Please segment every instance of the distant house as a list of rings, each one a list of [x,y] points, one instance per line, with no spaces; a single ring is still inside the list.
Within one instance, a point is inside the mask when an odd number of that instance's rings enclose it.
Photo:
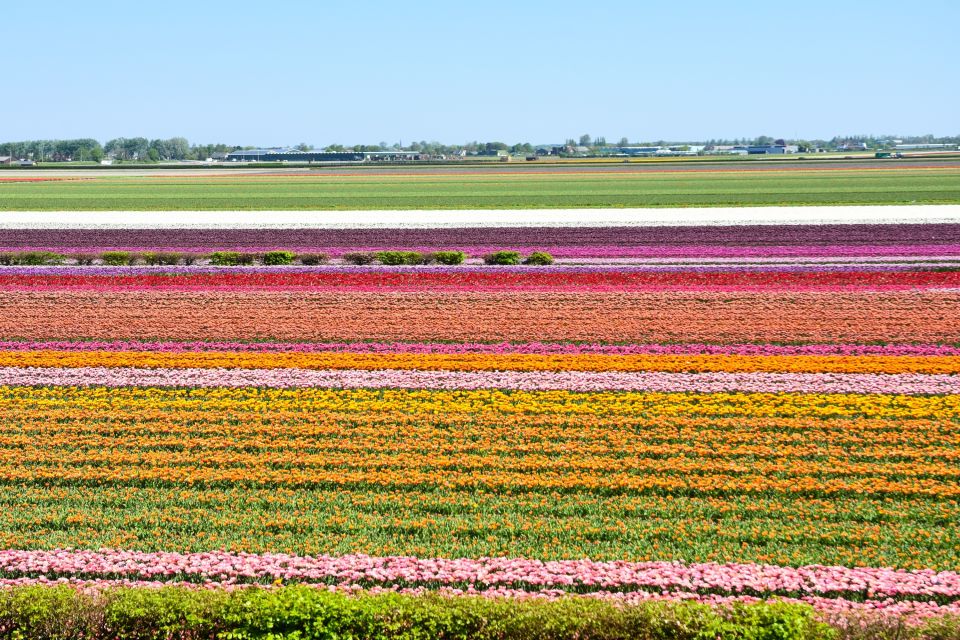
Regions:
[[[224,160],[232,162],[346,162],[362,161],[369,156],[374,156],[377,152],[355,152],[351,151],[337,152],[313,151],[302,151],[294,149],[278,148],[270,148],[268,149],[236,150],[228,154]],[[394,152],[378,152],[381,153],[392,153]]]
[[[864,151],[868,149],[867,142],[846,141],[837,146],[837,151]]]
[[[959,148],[957,144],[949,143],[899,143],[901,144],[896,144],[894,148],[898,150],[951,150]]]
[[[746,147],[737,145],[711,145],[704,148],[704,153],[714,155],[746,155],[747,151]]]
[[[752,145],[747,147],[747,153],[751,155],[760,154],[778,154],[797,153],[798,149],[798,145]]]
[[[13,156],[0,156],[0,165],[10,165],[14,163],[14,160]]]

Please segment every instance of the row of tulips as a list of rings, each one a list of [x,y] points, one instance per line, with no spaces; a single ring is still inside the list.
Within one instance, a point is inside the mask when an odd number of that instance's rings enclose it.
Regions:
[[[938,288],[960,288],[960,270],[936,271],[820,271],[795,273],[742,271],[660,272],[604,268],[586,270],[559,268],[544,272],[513,270],[505,272],[497,270],[404,270],[355,271],[347,269],[317,271],[253,272],[232,273],[228,272],[130,273],[0,273],[0,290],[42,290],[77,289],[106,291],[148,289],[228,290],[233,289],[316,289],[381,290],[385,289],[420,290],[513,290],[517,289],[582,291],[665,290],[714,291],[762,290],[817,290],[837,292],[855,290],[904,290]]]
[[[588,560],[550,561],[520,558],[451,559],[438,558],[347,556],[307,556],[214,552],[190,554],[167,552],[154,553],[116,550],[57,550],[44,551],[0,550],[0,573],[5,579],[30,578],[123,579],[229,583],[233,584],[291,582],[370,586],[412,586],[478,588],[502,587],[532,591],[554,589],[573,593],[646,591],[667,594],[781,596],[792,597],[815,596],[840,597],[856,601],[913,600],[943,604],[960,603],[960,574],[952,571],[909,571],[884,568],[812,566],[790,567],[759,564],[686,564],[675,562],[604,562]]]
[[[510,416],[557,416],[574,420],[582,416],[603,416],[625,421],[652,414],[663,420],[679,417],[746,417],[766,419],[788,417],[839,419],[881,418],[895,421],[909,419],[945,420],[951,425],[960,411],[960,395],[917,395],[761,393],[679,393],[602,391],[587,393],[560,390],[548,391],[516,391],[496,389],[452,390],[359,389],[238,387],[182,388],[134,387],[130,388],[14,386],[0,387],[0,406],[11,419],[36,406],[46,409],[57,405],[80,417],[93,411],[118,412],[128,403],[150,411],[179,410],[202,413],[211,412],[219,417],[225,413],[257,413],[284,412],[294,414],[347,415],[366,412],[412,416],[403,423],[435,414],[473,418],[491,413],[509,424]]]
[[[274,369],[391,371],[391,375],[399,375],[395,370],[446,371],[545,371],[569,373],[591,371],[624,372],[752,373],[899,374],[960,374],[960,357],[937,355],[760,355],[714,354],[709,355],[584,353],[574,354],[501,353],[404,353],[352,351],[257,351],[187,350],[173,351],[61,349],[21,350],[0,350],[0,367],[51,368],[244,369]],[[800,381],[804,379],[778,376],[769,380]],[[868,378],[841,378],[831,379],[868,382]],[[898,378],[880,378],[875,381],[896,382]],[[723,381],[722,377],[705,378],[701,380]],[[949,378],[930,378],[940,384]]]
[[[733,570],[728,576],[716,575],[718,584],[704,592],[683,588],[669,589],[663,580],[654,579],[651,584],[630,590],[611,589],[573,590],[562,580],[558,586],[525,587],[505,586],[472,573],[471,569],[461,570],[456,577],[478,582],[449,586],[449,576],[442,576],[427,586],[417,586],[416,577],[436,578],[429,572],[417,571],[416,560],[411,558],[391,558],[386,560],[406,564],[409,569],[391,584],[389,571],[354,571],[363,582],[332,582],[341,576],[329,576],[328,581],[304,582],[329,592],[373,596],[390,593],[416,597],[431,594],[448,597],[508,598],[514,600],[554,600],[573,597],[614,602],[620,605],[635,605],[647,602],[695,602],[719,607],[768,601],[811,606],[820,618],[841,628],[863,624],[909,625],[919,627],[932,618],[947,618],[960,614],[960,604],[955,600],[934,596],[898,593],[899,597],[886,597],[867,588],[863,593],[851,592],[854,597],[843,597],[843,591],[824,596],[801,592],[794,595],[783,595],[778,592],[762,592],[761,596],[751,595],[753,585],[743,585]],[[52,579],[45,577],[0,579],[0,585],[9,588],[69,586],[89,593],[107,590],[139,588],[159,589],[165,587],[212,589],[229,592],[259,584],[261,588],[274,589],[285,583],[280,576],[271,584],[265,585],[247,572],[239,579],[224,572],[197,582],[168,576],[108,578],[63,577]],[[197,579],[197,574],[187,574],[188,578]]]
[[[443,341],[460,342],[539,341],[729,343],[757,342],[776,343],[954,343],[960,332],[960,290],[928,290],[883,292],[863,291],[826,292],[780,291],[748,292],[600,292],[290,291],[7,291],[0,298],[0,337],[32,340],[117,339],[188,341]]]
[[[12,362],[13,352],[37,351],[36,359],[47,358],[43,352],[54,351],[57,358],[68,358],[64,353],[94,352],[219,353],[223,352],[313,354],[334,353],[395,355],[400,354],[462,354],[570,356],[581,355],[626,356],[710,356],[776,357],[798,356],[811,357],[925,357],[920,362],[930,363],[929,357],[960,357],[960,347],[943,344],[875,344],[833,343],[796,345],[739,343],[721,344],[687,343],[665,344],[620,344],[553,342],[373,342],[230,342],[216,341],[150,342],[125,340],[53,341],[0,341],[0,352],[5,362]],[[894,372],[892,363],[885,371]]]
[[[957,500],[956,437],[942,422],[957,411],[957,397],[764,395],[574,394],[559,392],[439,392],[237,389],[135,389],[12,387],[2,395],[10,436],[0,439],[0,476],[8,483],[214,486],[244,488],[260,486],[299,491],[309,487],[403,489],[409,492],[492,490],[551,493],[686,496],[814,496],[832,501],[859,495],[881,500],[914,496],[932,502]],[[947,524],[931,524],[924,545],[950,545]]]
[[[578,392],[605,391],[793,393],[832,394],[960,394],[960,375],[898,373],[890,374],[831,373],[711,372],[706,373],[587,371],[456,371],[324,369],[275,368],[269,369],[88,367],[63,368],[47,367],[0,367],[0,385],[20,386],[33,385],[131,387],[258,387],[281,388],[317,387],[337,389],[436,389],[453,390],[496,389],[533,391],[562,390]]]
[[[397,555],[447,558],[524,557],[554,560],[590,557],[603,560],[764,563],[786,566],[808,565],[897,567],[920,570],[935,567],[957,571],[960,566],[960,548],[953,523],[960,517],[959,503],[928,496],[894,496],[845,495],[841,502],[796,494],[665,495],[598,492],[549,493],[473,489],[453,490],[371,487],[290,488],[281,486],[190,486],[186,482],[146,485],[67,483],[55,481],[19,484],[7,497],[0,526],[0,546],[8,548],[50,549],[64,547],[203,552],[220,548],[260,553]],[[275,435],[238,434],[236,424],[180,422],[142,442],[144,447],[185,447],[222,446],[226,430],[236,446],[269,447],[272,437],[291,448],[303,432],[291,417]],[[125,446],[122,437],[137,438],[136,425],[115,422],[119,427],[112,435],[83,433],[66,428],[56,432],[36,428],[22,443],[42,432],[50,448],[71,437],[78,446]],[[749,445],[710,440],[716,430],[703,426],[698,432],[689,427],[688,451],[698,452],[716,448],[715,455],[742,455]],[[776,432],[765,423],[752,431],[741,429],[738,436],[762,443]],[[937,433],[912,422],[907,437],[936,441]],[[501,429],[498,446],[525,446],[516,433]],[[364,439],[350,437],[349,446],[376,448],[373,432]],[[857,451],[853,433],[837,428],[832,435],[845,436],[849,450]],[[439,428],[425,442],[442,447]],[[555,452],[578,441],[573,438],[553,444]],[[777,426],[798,428],[798,422],[780,421]],[[727,429],[735,430],[739,422],[727,421]],[[892,455],[874,447],[878,456]]]
[[[471,247],[486,246],[551,247],[665,247],[681,245],[724,246],[817,246],[830,245],[867,246],[960,244],[960,224],[854,224],[791,225],[770,225],[676,226],[667,227],[627,226],[424,228],[192,228],[149,229],[121,228],[0,228],[0,250],[51,249],[62,253],[74,251],[87,252],[103,248],[177,250],[214,247],[228,247],[246,251],[280,247],[309,248],[324,247],[354,250],[358,247]]]
[[[570,465],[590,456],[623,457],[748,462],[752,460],[819,461],[851,469],[861,462],[871,463],[865,469],[892,475],[925,463],[925,475],[955,476],[948,466],[957,458],[957,438],[928,418],[903,417],[899,422],[909,424],[910,434],[898,433],[888,418],[802,416],[764,418],[736,415],[623,417],[582,415],[541,417],[539,422],[530,416],[493,413],[483,416],[453,414],[428,425],[417,423],[430,415],[426,409],[412,414],[390,407],[374,413],[377,403],[358,404],[353,413],[312,411],[308,404],[301,405],[300,418],[289,403],[268,423],[245,429],[227,419],[232,414],[249,422],[256,414],[257,404],[243,402],[244,394],[237,393],[233,402],[200,397],[200,402],[164,405],[139,399],[123,399],[111,415],[108,405],[90,403],[81,409],[57,401],[53,394],[58,391],[72,399],[96,391],[67,388],[17,395],[25,407],[11,410],[11,429],[0,437],[6,459],[14,464],[25,448],[47,460],[52,454],[42,447],[71,451],[117,448],[174,451],[189,446],[197,451],[259,453],[272,460],[279,452],[300,447],[304,453],[337,452],[373,458],[387,454],[421,454],[426,465],[432,452],[446,456],[460,452],[478,456],[532,459],[540,467],[547,458],[567,455]],[[617,424],[642,432],[642,436],[611,432]],[[103,426],[112,414],[129,422]],[[617,461],[616,467],[640,463]]]

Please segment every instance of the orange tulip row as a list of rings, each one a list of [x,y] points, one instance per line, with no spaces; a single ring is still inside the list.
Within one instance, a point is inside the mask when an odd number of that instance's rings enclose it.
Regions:
[[[960,332],[960,291],[941,290],[889,292],[768,292],[758,293],[662,292],[658,293],[404,292],[162,292],[144,291],[113,293],[77,291],[34,292],[10,291],[0,298],[0,338],[43,340],[65,339],[266,340],[323,341],[327,340],[566,341],[651,342],[952,342]]]
[[[8,434],[23,434],[0,443],[0,477],[9,481],[140,482],[303,486],[484,487],[545,491],[809,493],[818,494],[921,495],[945,499],[960,496],[957,437],[940,419],[958,415],[960,397],[769,394],[644,394],[638,393],[369,391],[230,389],[129,389],[0,387],[0,402],[8,417]],[[917,422],[913,435],[924,434],[923,446],[903,447],[903,421]],[[847,421],[859,439],[830,441]],[[116,424],[135,425],[135,430],[113,431]],[[769,426],[763,415],[782,415]],[[406,414],[406,421],[391,421],[395,414]],[[288,434],[287,423],[301,425]],[[893,445],[884,438],[895,433]]]
[[[679,416],[748,416],[754,418],[788,417],[922,419],[953,421],[960,415],[960,395],[933,396],[858,394],[607,392],[537,391],[513,391],[493,389],[458,391],[379,389],[273,388],[147,388],[65,387],[45,388],[0,386],[0,410],[7,412],[43,408],[64,407],[81,413],[101,409],[113,412],[126,405],[141,405],[161,416],[173,411],[225,411],[252,414],[263,420],[288,412],[294,415],[306,412],[336,412],[355,413],[391,410],[423,416],[471,415],[582,416],[631,416],[655,414],[664,418]]]
[[[305,353],[301,352],[262,353],[250,352],[183,352],[179,353],[140,351],[73,351],[40,350],[36,351],[0,351],[0,367],[51,367],[226,368],[263,369],[290,368],[319,370],[330,369],[380,370],[531,371],[594,371],[735,372],[890,373],[960,374],[960,356],[830,356],[796,355],[787,356],[715,355],[499,354],[342,353],[338,352]]]

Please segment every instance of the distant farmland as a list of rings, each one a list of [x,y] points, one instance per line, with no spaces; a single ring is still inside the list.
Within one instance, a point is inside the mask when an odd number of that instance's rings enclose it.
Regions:
[[[778,167],[760,170],[725,168],[690,170],[585,167],[565,170],[498,167],[466,169],[329,170],[247,173],[211,170],[208,175],[123,175],[76,172],[68,177],[46,172],[27,178],[14,171],[0,173],[0,210],[304,210],[653,207],[871,204],[960,204],[960,164],[931,164],[922,166],[826,167],[821,165]]]

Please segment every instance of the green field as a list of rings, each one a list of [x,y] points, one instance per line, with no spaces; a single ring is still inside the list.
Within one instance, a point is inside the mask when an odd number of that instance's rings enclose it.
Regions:
[[[749,561],[799,565],[820,563],[851,566],[864,565],[955,568],[960,564],[959,532],[948,524],[960,516],[960,508],[945,501],[910,497],[879,499],[875,496],[823,498],[745,495],[733,497],[716,496],[610,495],[475,489],[465,492],[420,489],[275,487],[81,486],[45,481],[43,486],[22,483],[0,491],[0,502],[7,519],[0,527],[0,545],[17,548],[129,548],[160,551],[168,549],[197,552],[218,549],[266,553],[273,552],[471,557],[510,556],[567,559],[575,558],[739,562]]]
[[[646,207],[874,204],[960,204],[960,165],[941,166],[851,169],[834,167],[813,169],[789,167],[775,169],[686,171],[674,170],[615,171],[592,168],[569,170],[518,171],[507,168],[490,170],[377,172],[365,171],[257,175],[229,173],[207,176],[81,176],[68,179],[20,182],[4,175],[0,181],[0,210],[303,210]]]

